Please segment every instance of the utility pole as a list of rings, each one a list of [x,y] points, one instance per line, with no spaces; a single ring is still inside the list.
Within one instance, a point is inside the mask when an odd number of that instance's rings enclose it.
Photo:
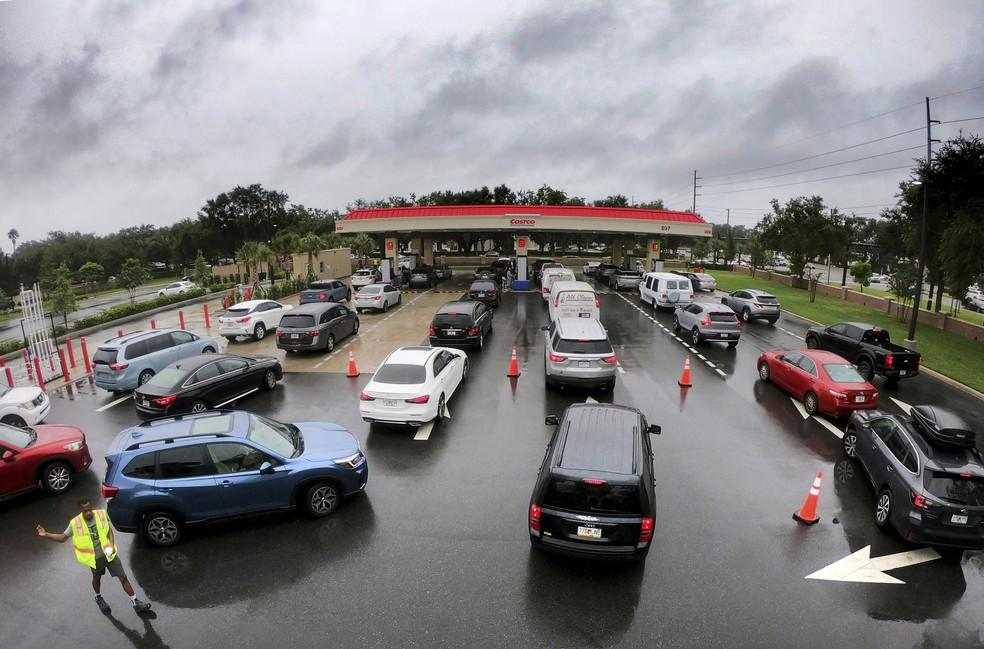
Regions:
[[[700,179],[697,175],[697,170],[694,170],[693,190],[693,194],[692,213],[696,214],[696,204],[697,190],[699,186],[696,182]]]
[[[926,163],[926,171],[921,180],[923,191],[923,212],[920,227],[920,248],[918,264],[918,270],[914,292],[913,307],[912,314],[909,325],[907,343],[916,343],[915,335],[924,274],[927,254],[927,237],[926,233],[928,217],[928,174],[931,168],[932,152],[932,124],[939,124],[939,120],[932,120],[930,110],[930,97],[925,97],[926,113],[927,152]]]

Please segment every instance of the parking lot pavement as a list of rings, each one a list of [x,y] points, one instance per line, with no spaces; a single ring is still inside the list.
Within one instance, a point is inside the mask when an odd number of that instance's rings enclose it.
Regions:
[[[283,515],[209,527],[169,550],[152,549],[129,534],[119,534],[123,560],[135,584],[154,604],[156,620],[139,621],[114,583],[102,585],[115,617],[104,619],[91,600],[88,575],[65,547],[34,538],[36,521],[58,530],[75,512],[78,495],[96,496],[103,471],[102,451],[116,432],[136,421],[129,402],[97,413],[98,394],[57,395],[51,420],[83,426],[97,461],[71,492],[57,499],[32,494],[3,505],[0,545],[5,567],[0,599],[5,647],[119,646],[204,648],[237,646],[550,647],[980,647],[984,639],[984,556],[980,553],[944,553],[941,558],[890,572],[904,584],[844,583],[804,577],[869,546],[871,558],[912,550],[897,537],[875,529],[872,492],[828,428],[802,416],[783,393],[756,380],[755,361],[761,349],[799,344],[777,328],[750,326],[736,351],[710,344],[698,349],[713,365],[694,363],[693,388],[682,392],[676,383],[687,350],[656,323],[668,324],[668,314],[636,309],[637,295],[602,295],[602,313],[623,370],[613,394],[543,390],[542,331],[547,312],[537,294],[507,294],[495,317],[495,331],[482,352],[472,354],[469,378],[448,404],[453,417],[437,425],[427,441],[416,441],[413,431],[368,425],[359,420],[357,395],[370,376],[348,379],[339,372],[292,372],[274,392],[255,395],[241,406],[287,421],[327,419],[349,427],[361,441],[371,464],[368,490],[323,521]],[[645,565],[592,565],[531,552],[525,524],[530,493],[550,432],[542,417],[589,398],[636,406],[664,430],[654,441],[658,510],[653,548]],[[805,529],[792,520],[817,470],[824,470],[818,524]],[[434,307],[423,298],[405,314],[415,333]],[[928,390],[925,375],[899,385],[898,394],[914,400]],[[519,380],[504,376],[514,344],[523,362]],[[935,398],[960,402],[953,389],[941,384]],[[778,323],[797,332],[794,322]]]

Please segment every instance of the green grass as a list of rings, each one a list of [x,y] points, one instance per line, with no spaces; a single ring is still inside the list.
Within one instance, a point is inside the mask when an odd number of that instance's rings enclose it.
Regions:
[[[816,295],[816,302],[810,303],[807,290],[793,288],[762,279],[754,279],[741,273],[715,270],[712,275],[717,279],[719,289],[730,292],[742,288],[755,288],[769,291],[779,299],[784,310],[827,325],[843,321],[862,321],[878,326],[890,332],[892,340],[901,345],[908,332],[908,324],[899,322],[895,316],[876,310],[824,295]],[[916,334],[919,350],[923,357],[924,365],[977,390],[984,391],[984,345],[951,333],[918,323]]]
[[[88,299],[125,290],[118,287],[114,287],[90,293],[81,293],[76,296],[77,301],[89,300]],[[174,277],[170,278],[155,278],[143,284],[137,289],[143,288],[164,286],[182,279],[181,277]]]

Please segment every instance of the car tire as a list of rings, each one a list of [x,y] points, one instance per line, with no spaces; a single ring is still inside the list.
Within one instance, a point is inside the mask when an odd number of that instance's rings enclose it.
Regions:
[[[750,322],[751,318],[751,313],[750,311],[747,307],[743,309],[742,314],[742,320],[747,323]]]
[[[139,374],[138,381],[139,386],[145,385],[148,381],[152,379],[154,375],[153,371],[148,369],[143,371]]]
[[[767,321],[770,326],[774,326],[775,325],[777,320],[775,319],[768,319]]]
[[[183,526],[177,517],[169,512],[157,511],[149,514],[142,519],[141,530],[145,539],[152,545],[159,547],[169,547],[175,545],[181,540],[183,533]]]
[[[760,379],[764,381],[769,381],[771,372],[769,364],[765,361],[761,361],[758,365],[758,374]]]
[[[338,487],[332,483],[328,482],[318,482],[308,488],[305,494],[305,504],[307,513],[312,517],[319,518],[327,516],[333,513],[337,508],[341,500],[341,493]]]
[[[681,329],[678,318],[675,314],[672,319],[672,327],[674,332],[679,333]]]
[[[867,381],[870,382],[874,377],[874,371],[871,362],[866,359],[861,359],[857,364],[858,373]]]
[[[277,383],[277,379],[276,374],[273,369],[269,369],[264,373],[263,380],[263,386],[267,391],[271,391],[275,389]]]
[[[352,295],[352,293],[350,289],[346,292],[346,301],[351,301]]]
[[[813,336],[808,336],[805,341],[808,349],[817,349],[819,346],[819,342],[817,338]]]
[[[731,341],[729,342],[728,343],[728,348],[730,349],[734,349],[738,346],[738,341]]]
[[[874,515],[876,524],[879,528],[883,529],[887,528],[891,521],[892,505],[892,498],[891,491],[884,487],[878,494],[875,501]]]
[[[266,326],[262,323],[258,323],[254,329],[253,336],[255,340],[260,341],[265,337],[266,333]]]
[[[235,341],[237,337],[235,336],[230,336],[228,335],[224,337],[230,342],[235,342]]]
[[[399,306],[402,304],[402,293],[398,296],[397,300],[396,305]]]
[[[602,391],[605,392],[611,392],[615,389],[616,380],[612,378],[612,381],[603,385],[602,387]]]
[[[694,346],[697,346],[701,344],[701,338],[699,329],[695,326],[692,331],[691,339]]]
[[[807,391],[804,396],[804,407],[807,413],[812,416],[818,412],[819,406],[819,400],[817,395],[811,391]]]
[[[212,347],[210,346],[206,346],[202,351],[203,354],[210,354],[215,353],[216,350]]]
[[[17,415],[8,415],[0,419],[0,423],[22,428],[26,427],[26,421],[21,417]]]
[[[357,317],[354,322],[353,327],[352,334],[353,336],[358,334],[360,325],[360,321]]]
[[[444,420],[444,414],[446,406],[446,398],[444,393],[442,393],[439,399],[437,413],[435,419],[435,423]]]
[[[189,412],[194,413],[206,412],[209,408],[207,403],[203,400],[197,400],[190,406]]]
[[[68,490],[71,486],[74,480],[74,473],[72,468],[68,463],[61,461],[56,461],[50,463],[45,466],[41,473],[41,477],[42,485],[45,491],[50,494],[61,494]]]
[[[356,309],[357,314],[361,314],[363,313],[363,309],[359,308]]]
[[[852,459],[857,459],[857,448],[858,440],[856,431],[852,428],[848,428],[842,440],[843,449],[846,456]]]
[[[334,351],[335,347],[335,338],[333,334],[329,334],[326,340],[325,345],[325,352],[330,353]]]
[[[388,311],[389,307],[389,301],[384,298],[383,302],[382,311],[384,313]]]
[[[480,331],[478,341],[476,345],[477,350],[482,350],[484,347],[484,332]]]
[[[470,366],[467,358],[464,359],[464,364],[462,372],[462,379],[460,380],[464,381],[467,378],[469,370],[470,370]]]

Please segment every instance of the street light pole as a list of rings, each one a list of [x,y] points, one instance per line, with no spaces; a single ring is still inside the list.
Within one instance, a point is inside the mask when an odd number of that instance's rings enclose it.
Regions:
[[[913,299],[913,308],[910,320],[907,342],[913,344],[916,340],[915,335],[917,322],[927,255],[927,237],[926,233],[928,217],[928,176],[931,166],[933,141],[931,128],[933,123],[939,123],[939,121],[931,119],[930,108],[930,97],[925,98],[926,111],[927,153],[926,160],[926,172],[920,182],[923,189],[923,212],[920,227],[920,249],[918,263],[918,270]]]

